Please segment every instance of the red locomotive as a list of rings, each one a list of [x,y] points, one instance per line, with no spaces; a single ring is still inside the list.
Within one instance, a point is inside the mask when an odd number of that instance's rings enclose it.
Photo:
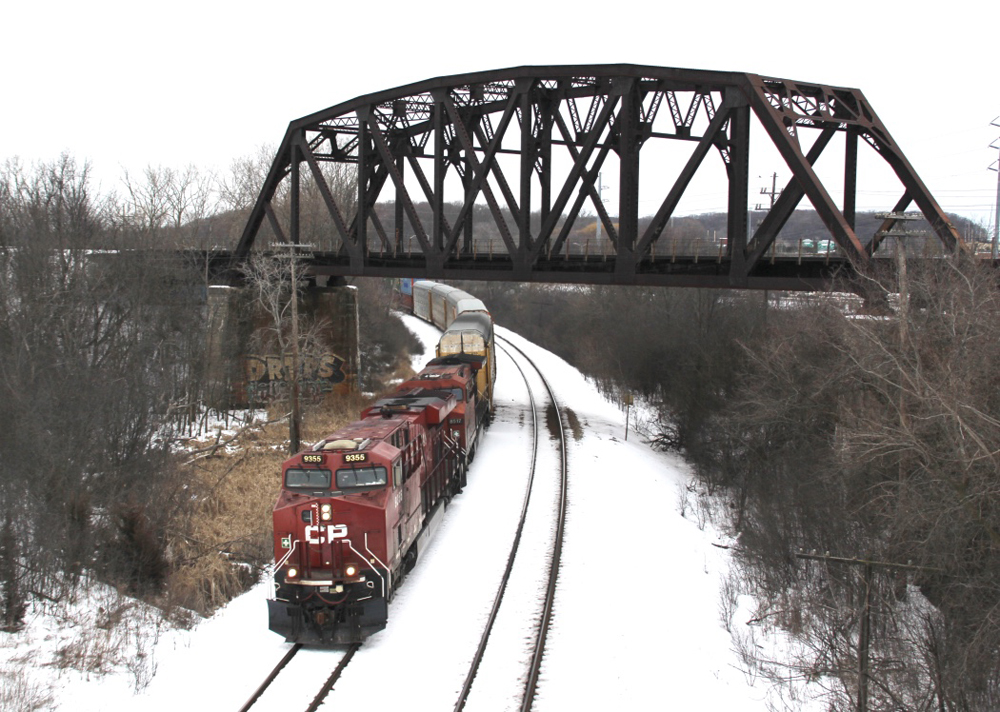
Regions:
[[[411,569],[439,523],[447,502],[465,485],[466,471],[492,407],[492,355],[457,353],[433,359],[421,372],[361,413],[360,418],[282,463],[282,490],[274,508],[275,594],[268,602],[269,627],[290,642],[326,645],[359,642],[386,627],[389,601],[406,573]],[[488,389],[484,389],[480,371],[489,371]]]

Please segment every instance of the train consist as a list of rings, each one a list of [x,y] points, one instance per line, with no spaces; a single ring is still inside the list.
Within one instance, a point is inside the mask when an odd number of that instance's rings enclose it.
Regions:
[[[290,642],[323,645],[357,643],[386,627],[389,600],[437,528],[449,499],[461,490],[481,435],[492,416],[495,361],[492,318],[482,302],[459,289],[431,282],[403,280],[399,290],[404,308],[444,329],[435,356],[419,373],[363,411],[358,419],[283,462],[281,491],[273,510],[275,596],[268,600],[269,628]]]

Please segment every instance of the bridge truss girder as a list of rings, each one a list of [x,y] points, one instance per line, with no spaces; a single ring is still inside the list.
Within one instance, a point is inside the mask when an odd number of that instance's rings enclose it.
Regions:
[[[315,271],[333,275],[422,276],[438,278],[785,288],[822,286],[838,268],[864,270],[892,222],[890,217],[873,236],[858,236],[855,226],[859,142],[864,142],[888,163],[904,188],[892,211],[898,213],[915,203],[947,250],[962,248],[959,236],[860,91],[748,74],[622,65],[516,68],[439,78],[354,99],[290,123],[234,254],[237,261],[247,258],[266,219],[276,240],[300,243],[300,191],[304,169],[323,199],[333,240],[314,254]],[[717,260],[699,262],[657,247],[685,191],[712,152],[721,159],[728,182],[728,240]],[[770,211],[749,237],[747,227],[751,117],[757,119],[793,176]],[[805,266],[767,257],[767,252],[803,197],[807,197],[845,257]],[[694,147],[660,199],[654,216],[643,225],[639,213],[639,165],[644,150],[657,141],[686,142]],[[609,242],[611,254],[563,257],[563,249],[585,206],[594,211]],[[815,171],[816,162],[836,135],[844,133],[843,206],[837,205]],[[357,193],[352,205],[337,201],[323,173],[323,163],[352,164],[356,170]],[[499,242],[487,261],[473,234],[472,213],[485,203]],[[597,182],[601,170],[617,162],[619,195],[616,225],[600,197]],[[395,201],[394,228],[388,233],[374,207],[378,201]],[[459,195],[458,207],[445,203],[449,180],[452,196]],[[418,210],[418,200],[430,204],[430,220]],[[419,246],[403,245],[404,228]],[[816,134],[810,146],[800,139],[808,132]],[[283,184],[283,209],[274,207]]]

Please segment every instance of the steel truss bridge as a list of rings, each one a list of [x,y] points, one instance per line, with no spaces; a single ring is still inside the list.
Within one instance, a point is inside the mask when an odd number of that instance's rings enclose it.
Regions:
[[[837,275],[866,269],[900,214],[915,204],[945,252],[963,249],[963,242],[860,90],[748,74],[630,65],[579,65],[513,68],[437,78],[353,99],[290,123],[234,254],[236,262],[278,243],[301,243],[306,220],[315,229],[315,210],[305,215],[306,193],[322,208],[321,245],[310,235],[312,272],[323,275],[435,278],[783,289],[823,289]],[[727,236],[707,252],[671,240],[668,223],[696,174],[713,169],[728,181]],[[900,180],[901,193],[876,233],[862,236],[855,230],[859,147],[882,158]],[[753,118],[793,175],[763,219],[748,233],[749,158]],[[786,254],[776,249],[776,237],[805,197],[809,200],[837,248],[825,255]],[[833,191],[824,185],[813,166],[834,139],[843,143],[843,172]],[[639,212],[640,160],[646,183],[663,187],[651,219]],[[600,172],[617,175],[617,218],[612,220],[597,186]],[[595,212],[605,239],[582,245],[573,229],[594,221]],[[330,169],[349,172],[350,195],[338,193]],[[659,145],[681,158],[665,159]],[[839,206],[830,193],[844,194]]]

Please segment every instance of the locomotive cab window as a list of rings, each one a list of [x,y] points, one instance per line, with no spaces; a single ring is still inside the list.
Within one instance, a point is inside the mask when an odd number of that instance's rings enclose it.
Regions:
[[[347,469],[339,469],[336,473],[336,483],[338,489],[346,491],[354,491],[378,488],[386,485],[388,481],[387,470],[382,466],[369,466]]]
[[[287,469],[285,477],[285,486],[288,488],[293,488],[313,490],[325,490],[331,487],[332,474],[330,470],[322,469]]]

